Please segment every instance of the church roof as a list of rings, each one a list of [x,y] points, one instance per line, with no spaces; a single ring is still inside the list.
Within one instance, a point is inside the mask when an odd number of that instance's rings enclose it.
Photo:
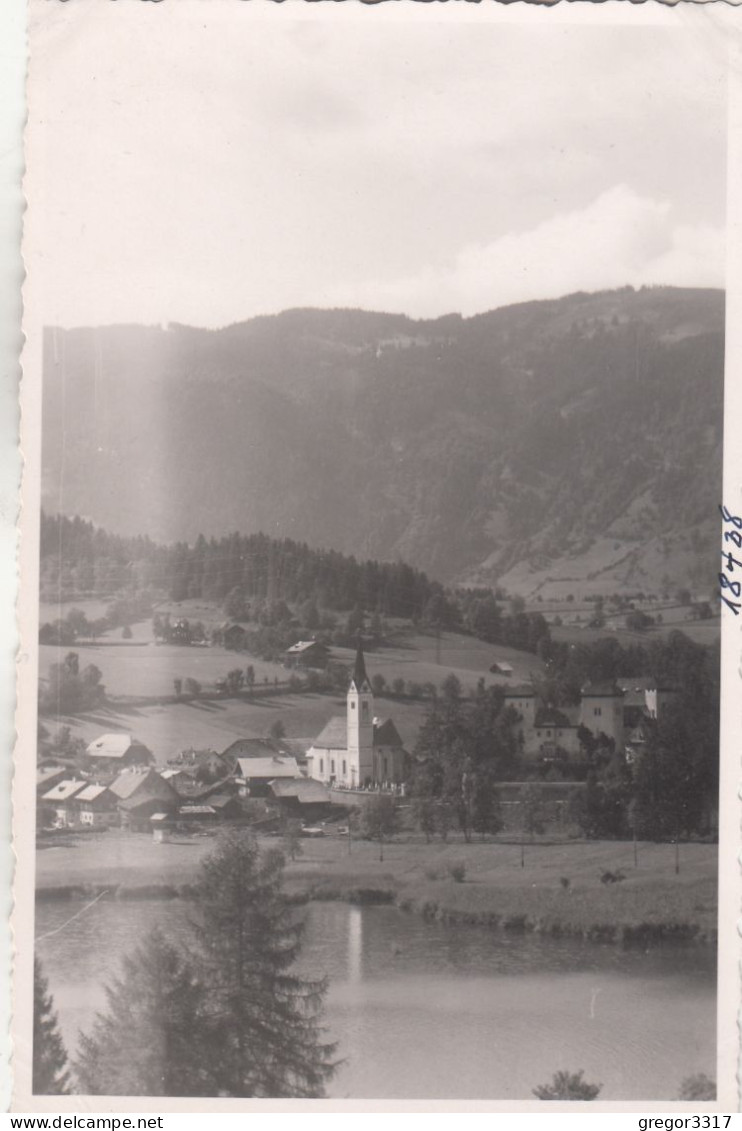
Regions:
[[[359,691],[364,683],[369,683],[365,665],[365,661],[361,639],[359,639],[351,682]]]
[[[311,745],[315,749],[324,749],[347,750],[347,719],[343,716],[333,716]],[[375,746],[403,747],[403,742],[395,725],[391,718],[373,720],[373,741]]]
[[[373,735],[374,745],[379,746],[402,747],[403,743],[395,725],[390,717],[386,719],[376,719],[374,722]]]
[[[313,748],[326,749],[347,749],[347,721],[345,716],[334,716],[328,722],[312,744]]]

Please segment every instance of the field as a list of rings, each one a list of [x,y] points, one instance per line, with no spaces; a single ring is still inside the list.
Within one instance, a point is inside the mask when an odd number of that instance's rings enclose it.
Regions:
[[[579,933],[609,941],[634,936],[650,942],[656,932],[712,939],[716,926],[716,845],[682,844],[679,850],[680,872],[675,874],[675,846],[643,842],[637,845],[638,867],[634,867],[633,845],[623,842],[571,841],[564,844],[526,844],[521,867],[521,847],[511,842],[426,844],[415,838],[385,844],[382,862],[377,843],[329,835],[321,839],[302,842],[303,856],[286,869],[287,889],[316,898],[387,898],[410,910],[437,917],[516,928]],[[73,887],[94,894],[123,885],[133,897],[138,889],[168,887],[173,892],[194,882],[200,862],[214,844],[210,837],[183,839],[182,843],[154,845],[148,836],[113,833],[81,837],[72,846],[42,849],[37,855],[37,887],[47,895]],[[600,878],[607,871],[624,873],[625,881],[607,886]],[[464,881],[455,883],[448,870],[454,865],[464,865]],[[280,840],[265,839],[264,846],[280,846]]]
[[[317,694],[284,694],[276,696],[174,703],[162,705],[132,706],[113,704],[76,716],[61,716],[57,719],[42,718],[48,730],[65,724],[87,744],[102,733],[121,731],[133,734],[152,751],[158,764],[163,764],[181,750],[190,748],[223,750],[237,738],[266,736],[276,719],[283,721],[287,739],[307,749],[332,715],[345,713],[345,697]],[[381,716],[392,716],[406,746],[411,750],[426,709],[425,701],[395,701],[381,698],[376,700],[376,711]]]
[[[42,719],[48,730],[64,724],[87,743],[103,732],[125,731],[133,734],[151,749],[160,764],[182,749],[191,747],[222,750],[238,737],[264,737],[278,718],[285,725],[286,737],[307,748],[332,715],[345,713],[344,695],[290,693],[287,687],[289,672],[280,664],[265,662],[246,653],[235,653],[218,646],[198,647],[155,644],[149,620],[132,626],[132,640],[123,640],[119,629],[93,644],[74,645],[81,669],[93,663],[101,670],[107,694],[107,703],[79,715]],[[493,645],[460,634],[441,633],[440,638],[414,632],[396,634],[390,644],[366,655],[368,675],[383,674],[388,692],[375,698],[376,713],[381,717],[392,716],[407,749],[413,747],[429,701],[392,695],[388,689],[394,679],[439,685],[453,671],[468,692],[482,676],[488,685],[497,682],[506,686],[528,679],[531,673],[542,671],[541,662],[533,655]],[[257,678],[253,696],[215,697],[213,685],[233,668],[252,665]],[[199,680],[206,697],[190,701],[173,702],[175,678]],[[46,679],[51,665],[62,660],[70,648],[42,644],[39,648],[39,678]],[[496,659],[508,661],[515,671],[508,681],[490,674],[489,669]],[[331,659],[350,668],[355,655],[352,649],[333,648]],[[207,606],[197,610],[188,607],[187,615],[203,619]],[[282,686],[279,694],[273,692],[276,681]]]

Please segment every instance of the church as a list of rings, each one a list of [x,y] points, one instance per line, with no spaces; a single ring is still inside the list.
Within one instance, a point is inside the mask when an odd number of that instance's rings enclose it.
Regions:
[[[332,717],[307,752],[309,776],[328,785],[352,789],[360,789],[378,786],[399,786],[405,781],[407,757],[400,735],[391,719],[380,719],[374,715],[374,698],[370,682],[367,675],[362,645],[359,643],[346,699],[346,715]]]

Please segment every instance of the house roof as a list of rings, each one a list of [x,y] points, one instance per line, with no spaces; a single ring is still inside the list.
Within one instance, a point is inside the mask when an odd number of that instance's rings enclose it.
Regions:
[[[227,793],[218,793],[209,795],[208,800],[208,804],[216,810],[217,809],[224,808],[231,803],[240,804],[234,796],[234,795]]]
[[[180,806],[178,810],[179,814],[184,816],[193,815],[215,815],[216,811],[211,805],[200,804],[186,804]]]
[[[379,746],[402,747],[403,743],[395,725],[391,718],[384,719],[374,719],[373,734],[374,745]]]
[[[123,757],[133,748],[144,753],[151,759],[151,752],[140,742],[133,738],[130,734],[122,733],[112,733],[99,736],[88,745],[86,752],[88,757],[119,759]]]
[[[252,779],[297,778],[302,776],[298,764],[294,758],[274,755],[270,758],[241,758],[237,760],[240,775],[247,780]]]
[[[76,795],[75,800],[81,802],[92,802],[98,800],[109,791],[107,787],[102,785],[90,784],[84,788],[81,792]]]
[[[313,749],[347,749],[347,723],[346,716],[332,716],[312,744]]]
[[[505,689],[504,696],[506,699],[515,698],[534,698],[536,694],[534,687],[531,685],[524,684]]]
[[[256,758],[265,757],[274,757],[277,751],[264,739],[247,737],[235,741],[223,751],[220,757],[224,759]]]
[[[583,698],[595,697],[606,698],[623,698],[623,691],[617,686],[615,682],[606,681],[593,684],[589,683],[583,686],[581,690],[581,694]]]
[[[52,782],[55,778],[58,779],[69,772],[69,766],[49,766],[37,771],[37,787],[44,787],[47,782]]]
[[[175,793],[172,799],[147,794],[140,797],[135,795],[123,799],[118,802],[118,809],[128,812],[133,812],[139,809],[143,809],[150,805],[155,804],[161,807],[168,806],[175,807],[179,799]]]
[[[314,648],[322,650],[327,650],[327,645],[320,641],[312,640],[307,641],[299,641],[295,644],[289,647],[286,651],[286,655],[298,655]]]
[[[149,770],[143,773],[132,770],[121,772],[109,787],[114,794],[121,800],[130,798],[145,784],[151,797],[154,792],[159,792],[161,796],[177,796],[173,788],[155,770]]]
[[[491,673],[512,674],[514,669],[510,664],[504,661],[497,661],[492,664],[489,670]]]
[[[300,803],[309,803],[330,802],[330,796],[328,790],[318,781],[303,778],[292,780],[278,780],[270,783],[270,789],[273,795],[278,798],[297,798]]]
[[[44,801],[65,801],[71,798],[85,787],[87,783],[85,781],[65,779],[58,783],[42,797]]]

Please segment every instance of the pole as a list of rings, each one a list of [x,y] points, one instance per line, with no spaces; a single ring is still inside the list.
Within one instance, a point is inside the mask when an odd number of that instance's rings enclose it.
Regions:
[[[638,869],[638,859],[637,844],[636,831],[634,827],[633,834],[633,845],[634,863],[634,867]]]
[[[676,835],[675,842],[675,875],[679,874],[680,870],[679,849],[679,840]]]
[[[524,842],[521,838],[521,845],[520,843],[521,851],[521,867],[524,868],[525,858],[524,846]]]

